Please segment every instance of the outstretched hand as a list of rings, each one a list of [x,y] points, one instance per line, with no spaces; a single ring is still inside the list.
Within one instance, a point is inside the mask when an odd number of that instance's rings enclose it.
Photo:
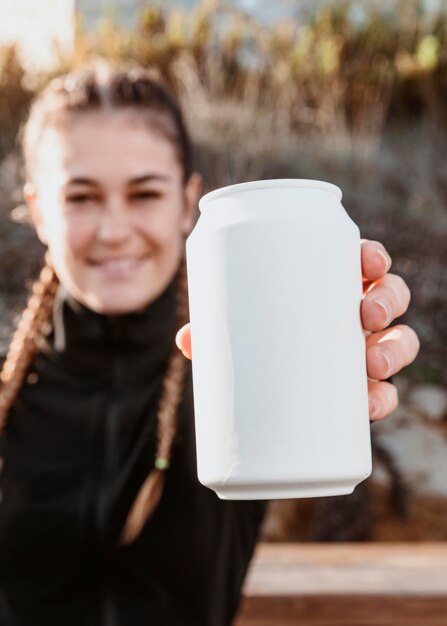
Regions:
[[[363,296],[361,304],[361,318],[365,336],[370,420],[376,420],[388,416],[395,410],[398,404],[398,394],[395,385],[385,380],[415,360],[421,345],[415,331],[407,325],[399,324],[389,327],[390,323],[396,318],[404,314],[410,304],[411,294],[405,282],[400,276],[389,273],[391,258],[384,247],[380,242],[361,239],[361,255],[363,282]],[[176,343],[186,358],[192,359],[190,325],[189,322],[179,330],[176,336]]]

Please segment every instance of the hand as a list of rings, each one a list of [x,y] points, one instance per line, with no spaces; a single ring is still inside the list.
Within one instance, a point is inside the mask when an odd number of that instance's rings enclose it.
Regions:
[[[387,328],[394,319],[404,314],[408,308],[411,297],[410,291],[404,280],[398,275],[387,273],[391,266],[391,258],[380,242],[361,239],[361,256],[363,280],[363,297],[361,305],[361,315],[362,325],[365,331],[367,373],[369,378],[368,387],[370,419],[375,420],[388,416],[398,407],[398,393],[394,384],[383,381],[414,361],[419,351],[420,343],[415,331],[407,325],[400,324]]]
[[[361,304],[361,318],[366,340],[366,359],[368,379],[369,411],[371,420],[376,420],[387,416],[395,410],[398,404],[398,394],[395,385],[385,380],[412,362],[419,352],[420,344],[415,331],[408,326],[400,324],[387,328],[394,319],[404,314],[410,304],[411,294],[409,288],[400,276],[388,273],[391,265],[391,259],[382,243],[361,239],[361,257],[363,280],[363,296]],[[186,324],[178,332],[176,338],[177,346],[187,358],[191,359],[191,347],[190,324]]]

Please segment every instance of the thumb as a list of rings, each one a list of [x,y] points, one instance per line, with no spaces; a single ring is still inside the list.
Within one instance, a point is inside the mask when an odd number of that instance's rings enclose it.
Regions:
[[[176,334],[175,341],[177,346],[182,352],[186,358],[190,359],[192,358],[191,343],[191,339],[190,322],[181,328]]]

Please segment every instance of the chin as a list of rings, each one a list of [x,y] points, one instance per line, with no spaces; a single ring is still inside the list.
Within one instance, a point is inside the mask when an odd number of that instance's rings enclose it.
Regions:
[[[148,295],[142,298],[140,294],[136,297],[131,297],[124,294],[120,297],[115,296],[112,298],[102,298],[96,296],[88,299],[87,306],[96,312],[105,315],[121,315],[138,311],[146,306],[155,299],[152,295]]]
[[[169,274],[163,278],[156,276],[151,272],[141,276],[136,280],[102,281],[86,281],[82,284],[77,284],[74,290],[75,296],[89,308],[100,314],[109,315],[121,315],[138,311],[143,309],[160,296],[173,276]]]
[[[119,303],[107,304],[102,308],[102,313],[106,315],[123,315],[129,313],[136,312],[142,309],[146,306],[149,305],[153,298],[148,299],[143,301],[140,299],[133,302],[124,302]]]

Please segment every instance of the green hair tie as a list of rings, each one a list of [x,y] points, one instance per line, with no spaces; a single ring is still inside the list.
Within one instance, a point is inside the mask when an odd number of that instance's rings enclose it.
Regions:
[[[159,469],[160,470],[164,470],[168,469],[169,465],[169,463],[168,459],[162,457],[158,457],[155,461],[155,468]]]

